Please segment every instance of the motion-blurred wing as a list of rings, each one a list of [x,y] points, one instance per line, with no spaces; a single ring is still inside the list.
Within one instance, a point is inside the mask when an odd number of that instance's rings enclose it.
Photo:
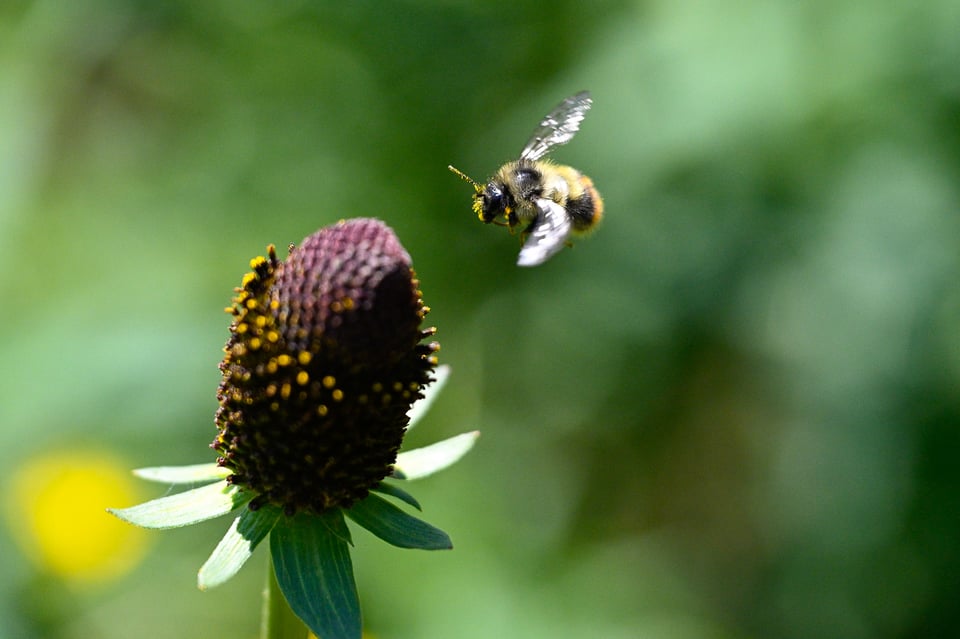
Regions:
[[[539,212],[527,239],[520,252],[517,262],[518,266],[536,266],[544,262],[563,248],[571,230],[571,224],[570,219],[563,207],[555,201],[542,198],[537,201]]]
[[[592,100],[588,91],[583,91],[564,100],[549,114],[541,122],[520,154],[520,160],[536,160],[544,156],[551,147],[567,143],[579,129],[581,123],[592,104]]]

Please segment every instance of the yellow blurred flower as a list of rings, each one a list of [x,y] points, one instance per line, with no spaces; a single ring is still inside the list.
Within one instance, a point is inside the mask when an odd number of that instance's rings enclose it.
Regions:
[[[126,464],[103,452],[85,450],[72,450],[41,455],[30,459],[14,472],[10,486],[10,493],[4,498],[8,523],[24,553],[43,570],[68,581],[85,583],[100,582],[117,578],[132,569],[144,555],[145,531],[125,525],[104,511],[108,505],[136,502],[139,498]]]

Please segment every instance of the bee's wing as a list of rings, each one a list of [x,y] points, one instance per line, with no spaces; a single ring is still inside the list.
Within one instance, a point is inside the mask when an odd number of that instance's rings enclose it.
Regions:
[[[537,200],[537,205],[540,211],[533,223],[529,232],[529,236],[521,250],[517,262],[518,266],[536,266],[544,262],[563,248],[571,230],[571,224],[569,216],[564,208],[558,202],[542,198]]]
[[[588,91],[583,91],[566,99],[544,118],[532,135],[520,154],[520,160],[536,160],[542,157],[554,146],[564,144],[570,140],[578,130],[581,123],[592,104],[592,100]]]

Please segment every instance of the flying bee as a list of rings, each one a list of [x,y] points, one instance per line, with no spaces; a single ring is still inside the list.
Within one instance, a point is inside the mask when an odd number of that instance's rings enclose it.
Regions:
[[[508,227],[512,232],[519,226],[523,243],[517,262],[518,266],[535,266],[543,263],[567,245],[569,236],[583,236],[598,226],[603,214],[603,202],[591,179],[570,166],[556,164],[544,158],[552,147],[564,144],[573,138],[592,103],[589,92],[583,91],[564,100],[541,121],[516,160],[506,163],[483,186],[452,166],[447,167],[474,187],[475,192],[472,208],[482,222]]]

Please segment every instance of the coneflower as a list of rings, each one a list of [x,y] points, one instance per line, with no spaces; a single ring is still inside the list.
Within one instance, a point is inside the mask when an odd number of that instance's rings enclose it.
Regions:
[[[427,312],[410,257],[390,228],[375,219],[353,219],[327,227],[308,237],[281,262],[270,245],[266,257],[256,257],[228,309],[233,318],[223,360],[215,421],[219,431],[211,446],[220,456],[217,462],[183,467],[155,467],[134,471],[143,478],[170,484],[206,484],[197,488],[111,513],[129,522],[151,528],[177,528],[239,510],[231,528],[199,572],[198,583],[203,590],[232,578],[262,539],[269,538],[276,581],[292,609],[316,635],[326,638],[360,639],[361,621],[349,552],[350,535],[343,514],[389,543],[405,548],[440,549],[453,547],[446,533],[410,515],[375,493],[385,494],[418,508],[417,500],[396,485],[382,482],[385,478],[412,479],[428,475],[455,462],[473,445],[478,433],[466,433],[424,448],[398,454],[404,434],[412,425],[411,414],[421,415],[426,391],[434,393],[446,377],[446,368],[437,366],[437,343],[425,341],[436,329],[420,327]]]

